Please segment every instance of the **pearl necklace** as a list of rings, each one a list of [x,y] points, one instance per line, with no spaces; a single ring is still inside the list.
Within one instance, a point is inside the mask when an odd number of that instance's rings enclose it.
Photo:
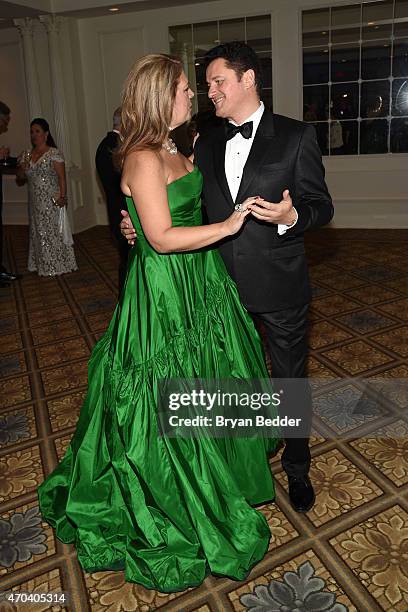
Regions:
[[[162,146],[168,153],[172,155],[176,155],[178,152],[177,146],[176,145],[174,141],[169,137],[168,140],[168,142],[162,144]]]

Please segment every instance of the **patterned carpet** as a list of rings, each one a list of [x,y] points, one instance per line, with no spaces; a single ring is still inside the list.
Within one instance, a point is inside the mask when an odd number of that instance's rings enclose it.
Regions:
[[[115,304],[117,259],[105,228],[94,228],[75,237],[80,271],[57,279],[44,279],[25,271],[28,238],[26,227],[8,227],[6,244],[9,266],[23,275],[11,288],[0,288],[0,565],[1,589],[20,591],[65,591],[70,599],[65,606],[53,605],[52,610],[120,612],[160,610],[213,612],[226,610],[338,612],[408,611],[408,439],[407,396],[402,391],[378,410],[362,412],[362,419],[347,421],[347,402],[335,418],[321,409],[312,446],[312,477],[317,493],[316,505],[305,517],[294,512],[288,502],[285,479],[278,456],[271,463],[277,482],[277,502],[263,508],[273,533],[269,553],[243,583],[210,576],[201,587],[181,594],[163,595],[123,581],[123,573],[102,572],[83,575],[72,547],[60,544],[38,514],[35,489],[63,455],[72,434],[86,386],[88,358],[92,347],[105,329]],[[326,380],[328,399],[339,379],[355,378],[344,382],[344,398],[359,397],[359,382],[355,377],[408,379],[408,274],[406,270],[408,231],[322,230],[307,237],[315,299],[311,310],[310,375]],[[23,606],[0,602],[0,610],[47,610],[49,604]],[[340,417],[349,429],[349,438],[335,439]],[[364,437],[356,436],[363,426],[367,429]]]

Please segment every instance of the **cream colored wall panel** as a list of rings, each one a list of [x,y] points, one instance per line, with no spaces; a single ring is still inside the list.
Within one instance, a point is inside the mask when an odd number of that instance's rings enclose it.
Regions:
[[[11,118],[8,131],[0,136],[0,145],[8,145],[12,155],[17,156],[21,151],[29,146],[28,112],[25,87],[24,68],[20,39],[17,29],[3,30],[0,45],[0,80],[1,86],[0,99],[11,108]],[[13,176],[5,175],[3,179],[3,218],[5,224],[10,223],[12,219],[18,219],[18,223],[27,223],[27,199],[25,187],[17,187]]]
[[[144,35],[143,28],[138,28],[134,29],[122,30],[106,32],[99,32],[99,41],[101,56],[104,82],[106,118],[109,126],[110,125],[113,112],[120,103],[122,90],[124,81],[136,59],[144,54]]]
[[[45,29],[39,20],[34,20],[34,52],[39,84],[42,112],[43,117],[48,121],[52,132],[55,136],[55,130],[53,108],[52,86],[51,84],[47,34]]]
[[[98,32],[98,37],[103,74],[105,123],[107,130],[111,129],[113,112],[120,104],[123,84],[132,66],[138,57],[142,56],[145,52],[143,28],[122,29]],[[97,180],[97,188],[99,192],[97,210],[98,219],[99,223],[107,224],[108,220],[104,195]],[[99,140],[106,134],[103,131]],[[96,151],[97,141],[94,148]]]
[[[88,176],[94,196],[94,204],[97,223],[104,224],[108,223],[104,195],[97,180],[94,159],[97,146],[102,139],[111,128],[113,111],[120,103],[123,83],[131,67],[138,57],[146,53],[144,42],[144,29],[132,14],[131,19],[117,21],[96,19],[79,22],[79,36],[84,88],[84,98],[89,147],[88,156],[88,162],[90,171]],[[134,28],[128,25],[134,21]]]
[[[407,198],[385,197],[387,198],[365,197],[340,198],[334,197],[335,215],[330,227],[339,228],[381,229],[404,228],[408,228],[408,205]]]
[[[64,66],[68,67],[69,79],[65,78],[65,87],[68,92],[67,103],[67,111],[69,123],[72,127],[71,152],[73,160],[73,166],[70,170],[70,188],[73,195],[74,221],[74,229],[76,233],[98,224],[96,212],[96,202],[97,198],[92,179],[94,170],[92,157],[90,153],[90,136],[88,112],[92,118],[92,109],[87,110],[86,101],[90,95],[90,86],[84,75],[85,65],[82,59],[79,31],[80,22],[72,19],[68,21],[66,30],[67,38],[65,50],[63,57]]]
[[[22,200],[14,201],[8,205],[6,209],[3,213],[3,225],[29,225],[27,202]]]
[[[0,145],[8,144],[12,154],[18,154],[21,150],[29,145],[28,116],[26,97],[24,74],[24,67],[20,45],[20,38],[17,30],[13,30],[9,33],[13,36],[7,37],[2,35],[2,39],[0,43],[0,80],[1,86],[0,99],[8,105],[11,109],[11,119],[8,131],[4,134],[0,134]]]
[[[332,223],[333,227],[378,228],[408,228],[408,186],[406,178],[406,170],[408,163],[408,154],[398,155],[365,155],[358,158],[351,156],[338,156],[324,159],[327,175],[327,182],[335,204],[335,215]]]
[[[3,225],[28,225],[28,207],[27,186],[25,185],[20,187],[16,185],[15,179],[12,175],[3,176],[3,194],[7,196],[7,202],[4,203],[3,212]]]

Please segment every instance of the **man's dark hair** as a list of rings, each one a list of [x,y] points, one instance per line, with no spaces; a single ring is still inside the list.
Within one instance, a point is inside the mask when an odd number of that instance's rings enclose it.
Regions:
[[[243,73],[250,69],[254,70],[255,78],[255,83],[257,92],[261,97],[262,85],[262,77],[260,65],[258,58],[254,50],[248,44],[241,42],[235,41],[218,45],[207,52],[205,56],[205,67],[207,68],[210,63],[216,59],[220,58],[225,60],[228,67],[234,70],[239,80],[241,80]]]
[[[0,115],[4,115],[5,116],[10,115],[11,111],[10,109],[4,102],[0,101]]]

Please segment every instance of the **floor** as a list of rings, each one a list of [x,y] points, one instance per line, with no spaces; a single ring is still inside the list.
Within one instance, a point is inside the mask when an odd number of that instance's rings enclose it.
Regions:
[[[7,227],[6,237],[8,266],[23,276],[9,288],[0,288],[0,573],[2,590],[68,593],[67,604],[40,605],[0,604],[1,610],[128,611],[162,610],[211,612],[227,610],[279,611],[372,612],[379,611],[406,612],[408,608],[408,284],[407,261],[408,230],[322,230],[308,235],[307,245],[314,295],[311,311],[310,359],[309,372],[317,392],[315,433],[312,439],[312,477],[317,495],[316,505],[306,516],[295,513],[288,502],[279,456],[271,464],[277,483],[277,502],[262,508],[273,532],[269,552],[243,583],[210,576],[201,587],[183,593],[166,595],[124,582],[122,572],[82,573],[73,548],[56,541],[52,529],[39,517],[35,489],[63,455],[74,429],[87,384],[87,360],[94,344],[106,328],[115,304],[117,259],[106,228],[94,228],[75,236],[79,271],[56,279],[47,279],[25,272],[28,236],[26,227]],[[391,381],[378,396],[374,381]]]

